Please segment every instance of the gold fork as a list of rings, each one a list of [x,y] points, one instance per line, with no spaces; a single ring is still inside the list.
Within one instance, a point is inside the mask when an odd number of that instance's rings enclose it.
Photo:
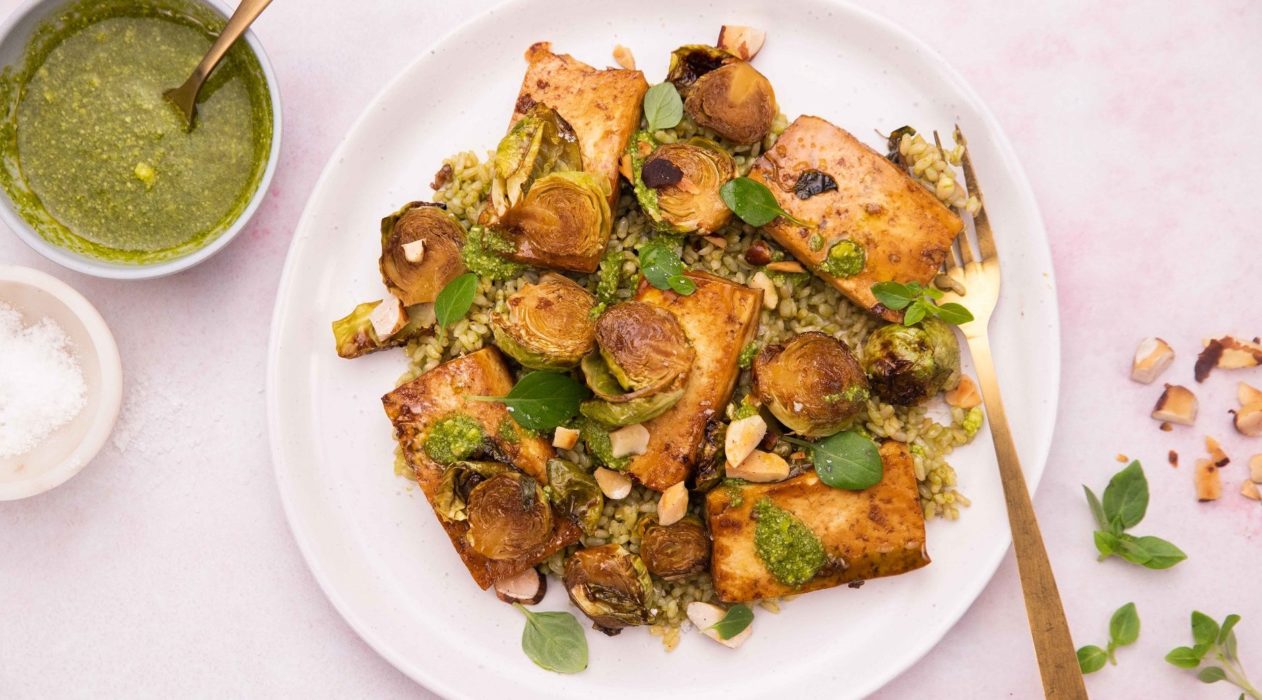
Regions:
[[[965,145],[962,163],[968,193],[977,197],[983,206],[974,217],[977,246],[976,254],[964,230],[954,245],[944,273],[964,287],[962,293],[947,292],[941,301],[965,303],[975,319],[959,326],[966,340],[974,362],[995,447],[1025,604],[1046,697],[1060,700],[1088,698],[1059,594],[1006,417],[994,366],[987,328],[999,297],[1001,276],[998,256],[982,193]],[[966,144],[957,124],[955,131],[956,144]]]

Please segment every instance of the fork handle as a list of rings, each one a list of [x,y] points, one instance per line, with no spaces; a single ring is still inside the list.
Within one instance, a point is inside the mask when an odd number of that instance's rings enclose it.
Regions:
[[[977,372],[996,452],[1024,599],[1046,698],[1059,700],[1086,699],[1087,695],[1063,607],[1007,420],[996,375],[988,335],[984,332],[967,340]]]

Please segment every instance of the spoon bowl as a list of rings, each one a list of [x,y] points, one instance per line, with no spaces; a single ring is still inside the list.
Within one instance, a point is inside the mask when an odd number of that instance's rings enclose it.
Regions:
[[[163,96],[177,108],[184,117],[186,128],[192,130],[195,120],[197,98],[202,86],[228,51],[269,4],[272,0],[241,0],[219,36],[188,78],[181,86],[164,91]]]

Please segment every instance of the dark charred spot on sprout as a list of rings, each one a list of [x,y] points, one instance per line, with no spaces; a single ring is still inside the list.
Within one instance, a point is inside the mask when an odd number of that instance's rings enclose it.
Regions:
[[[449,182],[454,172],[450,163],[446,163],[436,172],[433,180],[430,185],[433,190],[439,190]],[[446,204],[441,204],[444,208]]]
[[[805,171],[800,174],[794,187],[794,193],[798,199],[805,200],[824,192],[838,190],[837,181],[831,176],[819,170],[811,169]]]
[[[656,189],[676,184],[682,180],[683,172],[679,167],[665,158],[656,158],[646,161],[642,171],[642,180],[646,186]]]
[[[737,57],[719,48],[701,45],[689,45],[681,47],[672,53],[667,79],[671,82],[683,93],[689,88],[702,76],[738,59]]]
[[[901,165],[905,165],[900,149],[901,140],[904,135],[913,136],[916,134],[916,130],[910,126],[906,125],[894,130],[889,136],[887,144],[887,159]]]

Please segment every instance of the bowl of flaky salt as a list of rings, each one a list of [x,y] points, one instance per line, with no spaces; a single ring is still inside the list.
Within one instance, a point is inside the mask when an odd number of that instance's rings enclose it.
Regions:
[[[122,398],[122,370],[116,342],[102,316],[83,296],[62,281],[42,272],[17,266],[0,266],[0,502],[38,495],[64,483],[84,468],[97,454],[114,428]]]

